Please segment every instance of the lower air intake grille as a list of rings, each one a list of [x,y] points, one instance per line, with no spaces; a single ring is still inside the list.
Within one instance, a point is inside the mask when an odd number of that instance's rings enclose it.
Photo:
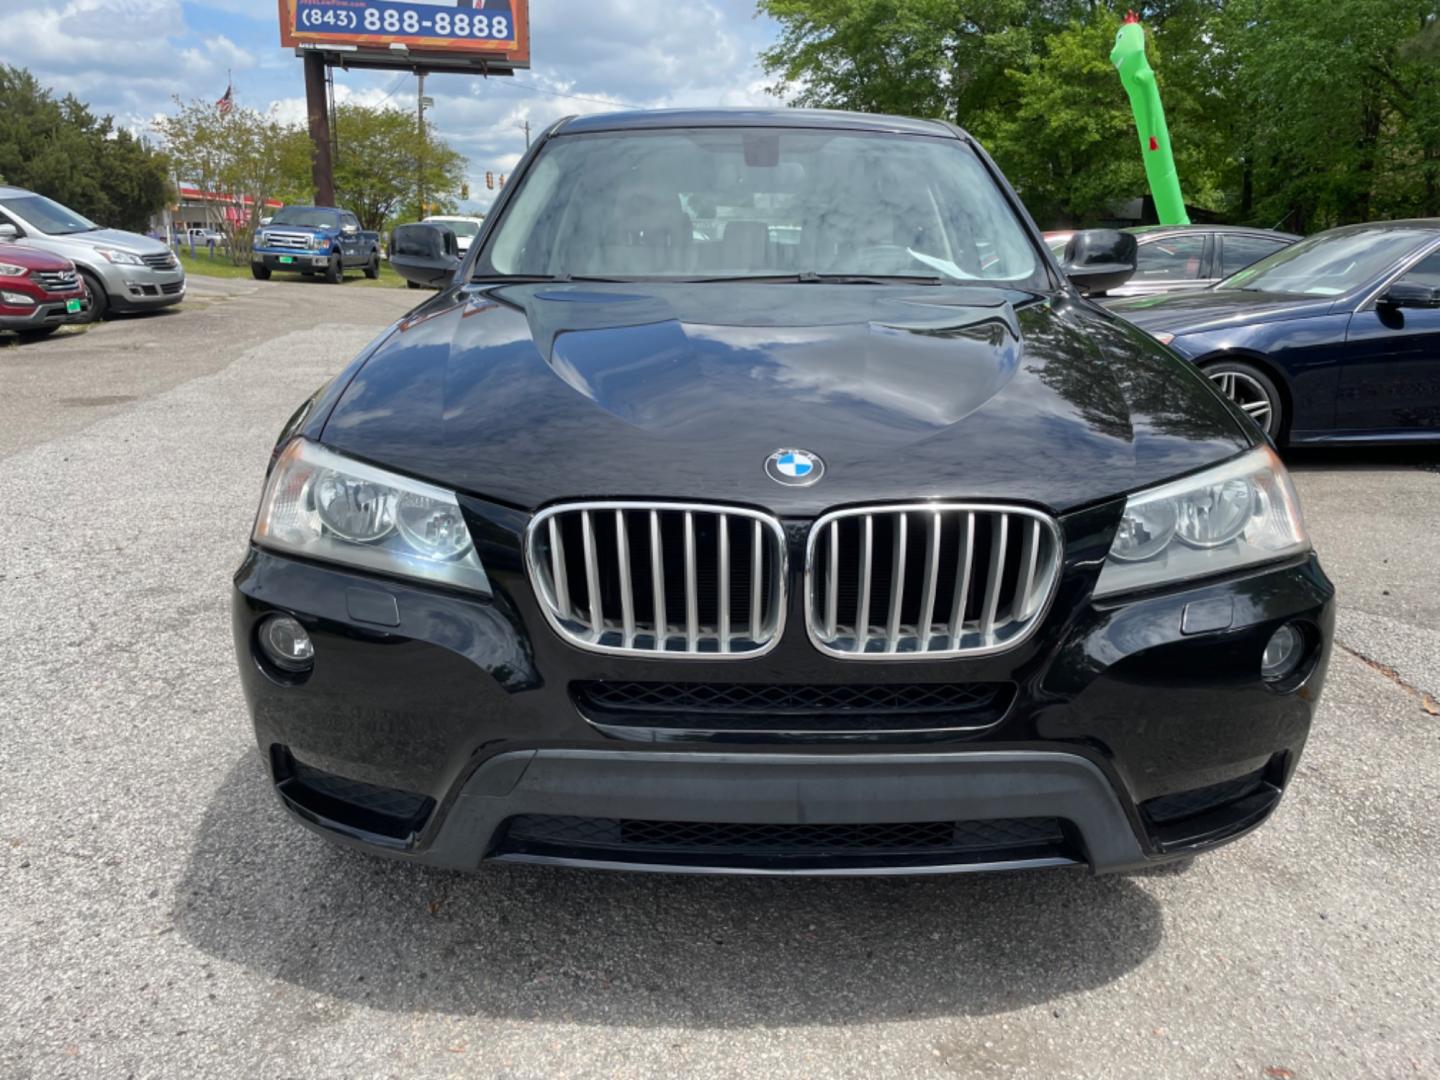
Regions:
[[[1265,784],[1265,769],[1240,777],[1205,787],[1158,797],[1145,802],[1142,808],[1149,819],[1157,825],[1164,825],[1202,814],[1234,802],[1262,789]]]
[[[790,685],[657,682],[575,682],[570,688],[582,712],[595,723],[648,728],[724,731],[849,732],[940,730],[988,726],[1001,718],[1013,697],[1014,687],[1008,683]]]
[[[810,859],[835,864],[850,860],[906,859],[934,863],[1013,859],[1060,854],[1065,841],[1059,820],[1050,817],[951,822],[824,824],[705,823],[523,814],[508,821],[499,852],[642,862],[704,863]]]
[[[703,654],[719,659],[752,657],[770,650],[783,630],[785,558],[784,533],[777,519],[755,511],[704,505],[599,502],[553,507],[533,518],[527,537],[527,560],[537,596],[552,626],[570,642],[594,652],[680,656]]]
[[[1050,517],[1025,508],[925,503],[890,507],[839,511],[822,516],[811,530],[807,553],[807,619],[811,639],[822,652],[848,658],[881,660],[909,656],[930,658],[990,653],[1016,645],[1035,629],[1058,580],[1062,549],[1060,529]]]
[[[304,763],[280,746],[273,749],[275,773],[279,791],[287,800],[326,819],[370,833],[395,839],[405,839],[421,829],[435,805],[432,799],[422,794],[382,786],[341,776]]]

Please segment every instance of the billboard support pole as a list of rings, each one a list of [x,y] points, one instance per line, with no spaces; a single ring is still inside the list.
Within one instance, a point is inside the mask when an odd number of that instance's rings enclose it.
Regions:
[[[322,53],[306,51],[303,58],[309,129],[312,145],[312,176],[315,204],[321,206],[335,206],[335,201],[331,147],[329,108],[326,89],[326,64]]]

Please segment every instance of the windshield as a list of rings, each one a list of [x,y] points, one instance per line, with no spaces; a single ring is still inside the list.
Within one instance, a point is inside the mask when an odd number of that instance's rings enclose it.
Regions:
[[[340,225],[339,211],[332,209],[309,207],[288,207],[278,210],[271,221],[271,225],[289,225],[316,228],[334,228]]]
[[[557,137],[547,144],[508,206],[476,270],[479,274],[684,279],[766,277],[813,274],[919,277],[1041,289],[1049,280],[1026,233],[980,159],[960,140],[844,131],[728,128]]]
[[[472,221],[445,219],[426,219],[431,223],[449,229],[460,238],[473,238],[478,234],[480,226]]]
[[[34,194],[0,199],[0,205],[21,219],[28,225],[48,235],[65,235],[97,230],[101,227],[86,218],[47,198]]]
[[[1223,280],[1215,288],[1317,296],[1337,296],[1357,290],[1417,247],[1420,242],[1435,236],[1433,232],[1416,229],[1364,230],[1317,234],[1271,255]]]

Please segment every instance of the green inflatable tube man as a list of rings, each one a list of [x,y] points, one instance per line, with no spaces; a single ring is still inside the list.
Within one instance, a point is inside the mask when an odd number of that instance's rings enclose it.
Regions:
[[[1160,223],[1166,225],[1190,225],[1182,196],[1164,113],[1153,70],[1146,59],[1144,30],[1133,10],[1127,16],[1117,35],[1110,59],[1117,69],[1132,104],[1146,172]]]

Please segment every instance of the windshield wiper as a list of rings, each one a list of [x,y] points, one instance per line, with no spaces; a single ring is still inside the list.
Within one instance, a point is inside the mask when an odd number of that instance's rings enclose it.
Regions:
[[[586,283],[625,283],[632,279],[598,276],[563,274],[554,275],[534,274],[500,274],[476,275],[467,280],[471,283],[494,283],[517,284],[556,283],[560,284],[577,282]]]
[[[757,283],[850,284],[877,285],[899,284],[944,285],[946,280],[936,275],[871,275],[804,271],[793,274],[767,275],[741,275],[706,277],[683,279],[689,283]]]

